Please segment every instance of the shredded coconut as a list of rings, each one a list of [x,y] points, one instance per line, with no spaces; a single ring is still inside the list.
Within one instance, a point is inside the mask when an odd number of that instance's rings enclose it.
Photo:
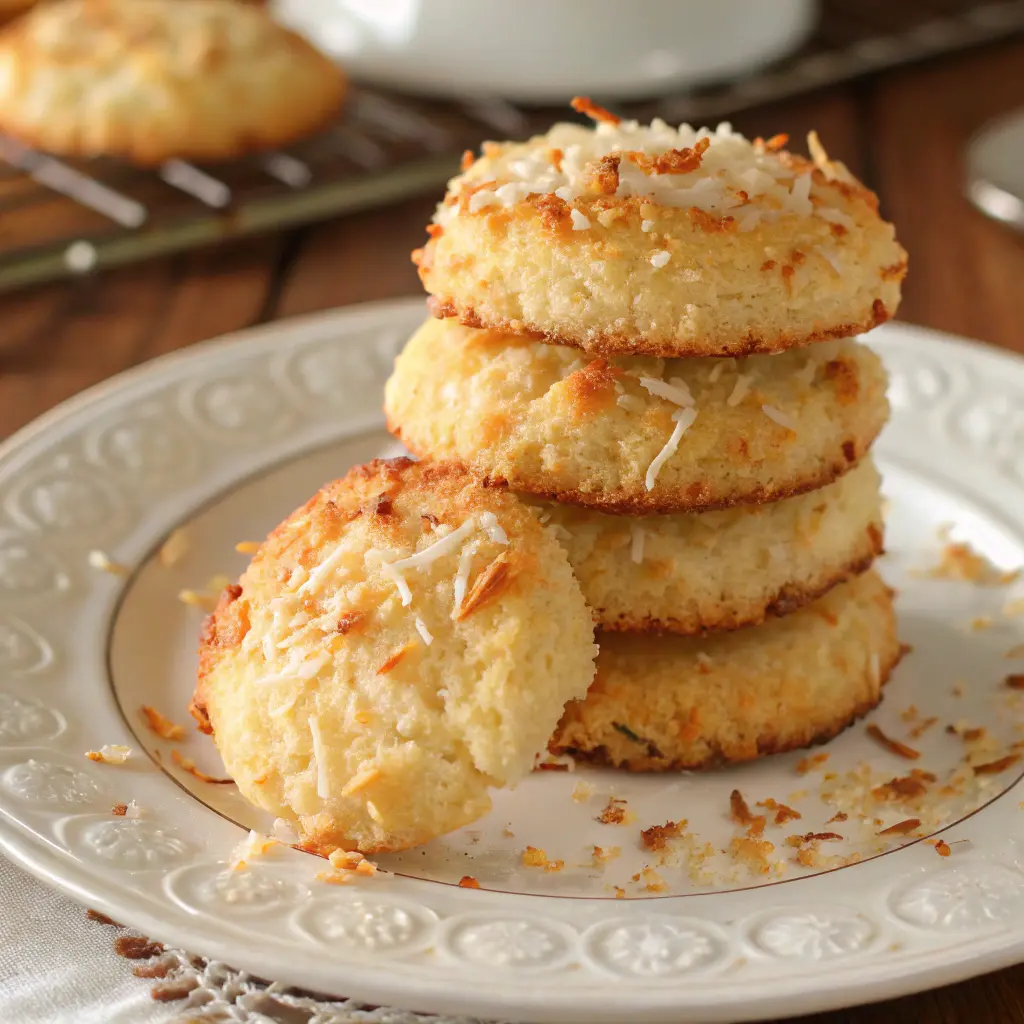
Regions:
[[[122,576],[128,576],[131,570],[126,566],[120,563],[114,561],[104,552],[100,550],[91,550],[88,555],[88,563],[92,568],[115,575]]]
[[[740,231],[750,231],[762,221],[773,222],[788,214],[813,216],[850,228],[856,222],[827,202],[834,201],[830,189],[812,186],[812,175],[769,146],[752,143],[723,122],[713,131],[684,124],[676,128],[657,118],[649,124],[626,119],[603,121],[591,128],[578,124],[558,123],[544,136],[528,144],[499,145],[455,182],[455,190],[470,185],[476,188],[465,206],[471,214],[497,205],[512,206],[532,194],[551,194],[569,204],[584,196],[649,197],[649,203],[641,210],[643,231],[651,230],[651,204],[684,209],[694,208],[713,215],[734,217]],[[815,162],[827,179],[851,180],[840,165],[830,162],[815,137]],[[435,215],[442,225],[460,214],[460,204],[446,204]],[[653,158],[661,154],[676,158],[662,161]]]
[[[189,548],[190,544],[187,532],[184,528],[178,528],[171,533],[159,550],[158,559],[163,568],[171,568],[179,563],[183,559]]]
[[[124,764],[131,757],[132,750],[129,746],[117,744],[105,744],[97,751],[87,751],[85,755],[88,759],[105,764],[118,765]]]
[[[655,226],[655,222],[653,220],[645,219],[641,221],[641,229],[644,233],[648,233],[653,230]]]
[[[795,433],[797,432],[797,424],[791,417],[776,407],[764,403],[761,407],[766,416],[781,426]]]
[[[642,387],[651,394],[665,399],[681,407],[690,407],[694,405],[694,400],[687,384],[679,378],[674,378],[669,382],[650,377],[640,377],[639,382]]]
[[[712,368],[709,374],[708,379],[709,383],[715,383],[720,377],[725,368],[725,363],[720,359]]]
[[[745,374],[739,374],[736,383],[732,392],[727,399],[727,406],[734,407],[740,404],[751,390],[752,377]]]
[[[407,582],[401,572],[397,569],[393,563],[382,563],[380,567],[380,572],[394,583],[399,592],[402,606],[406,607],[410,605],[412,601],[412,593]]]
[[[507,534],[498,522],[494,513],[489,511],[481,513],[478,520],[480,528],[484,530],[492,541],[504,545],[509,543]]]
[[[696,419],[697,413],[693,408],[680,408],[673,415],[676,425],[665,445],[648,467],[645,478],[645,486],[648,491],[653,489],[658,475],[662,467],[675,452],[683,435]]]
[[[650,257],[650,263],[656,268],[662,268],[669,262],[671,254],[665,250],[657,250]]]
[[[312,717],[309,720],[316,774],[316,787],[317,795],[322,799],[329,799],[328,775],[323,771],[324,753],[322,736],[317,719]]]
[[[637,564],[643,563],[644,551],[645,534],[643,528],[634,522],[630,527],[631,537],[631,561]]]
[[[415,619],[415,628],[423,640],[426,646],[430,646],[434,638],[421,618],[417,617]]]
[[[339,545],[310,574],[308,578],[297,589],[297,594],[315,593],[344,558],[347,552],[343,545]]]
[[[461,542],[476,528],[477,524],[475,517],[470,517],[462,525],[421,550],[406,558],[390,563],[391,568],[400,572],[406,569],[417,569],[428,565],[458,548]]]
[[[463,601],[466,593],[473,552],[472,546],[468,544],[462,549],[454,583],[454,604],[451,616],[453,620],[457,620],[462,608]]]
[[[637,396],[624,394],[615,399],[618,406],[631,412],[642,412],[645,408],[644,402]]]
[[[573,208],[570,212],[572,227],[574,231],[591,229],[592,225],[591,221],[583,214]]]
[[[843,268],[838,256],[835,252],[824,247],[815,245],[814,250],[827,261],[838,276],[842,277]]]

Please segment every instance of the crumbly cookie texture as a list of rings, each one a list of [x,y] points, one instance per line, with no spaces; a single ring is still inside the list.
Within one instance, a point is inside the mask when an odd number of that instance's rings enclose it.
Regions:
[[[507,484],[521,492],[617,514],[684,512],[771,501],[818,488],[838,478],[863,456],[887,420],[886,375],[877,354],[852,340],[839,340],[773,356],[753,356],[737,360],[624,356],[600,357],[514,335],[465,327],[452,320],[428,320],[407,344],[386,387],[385,405],[389,426],[417,456],[460,461],[491,482]]]
[[[304,847],[325,856],[339,847],[368,853],[405,849],[471,822],[490,809],[489,789],[513,783],[529,771],[569,700],[584,696],[593,675],[594,647],[591,617],[561,546],[513,494],[485,488],[458,468],[398,459],[357,467],[321,491],[270,534],[237,584],[227,588],[203,632],[193,712],[204,728],[211,729],[225,765],[247,800],[295,824]]]
[[[427,245],[413,254],[436,315],[456,318],[466,325],[527,333],[599,354],[641,353],[661,356],[732,355],[775,351],[867,330],[895,314],[908,261],[891,225],[879,216],[877,198],[837,162],[829,160],[814,134],[809,141],[813,161],[784,151],[785,138],[749,141],[723,123],[714,130],[621,120],[589,105],[596,127],[562,123],[525,143],[485,143],[482,154],[453,179],[430,227]]]
[[[316,131],[338,113],[347,85],[340,69],[303,39],[275,22],[259,7],[220,0],[67,0],[40,5],[0,33],[0,129],[28,144],[61,155],[85,157],[114,156],[142,165],[155,165],[171,158],[214,161],[281,146]]]
[[[552,752],[633,771],[660,771],[709,767],[748,760],[830,739],[879,703],[883,685],[900,656],[891,592],[873,570],[836,588],[820,600],[787,617],[772,620],[756,627],[702,639],[638,634],[601,634],[596,678],[586,699],[569,704],[549,746]]]
[[[717,512],[672,514],[637,517],[610,515],[576,506],[537,502],[539,518],[557,532],[599,628],[607,630],[664,631],[690,635],[759,624],[767,617],[792,613],[868,567],[882,550],[883,532],[879,473],[868,459],[835,482],[810,493],[766,504],[742,506]]]

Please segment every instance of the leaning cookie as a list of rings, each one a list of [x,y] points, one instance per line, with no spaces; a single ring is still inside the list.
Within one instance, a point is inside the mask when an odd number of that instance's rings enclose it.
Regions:
[[[0,129],[32,146],[61,155],[83,157],[114,156],[142,165],[155,165],[173,157],[212,162],[281,146],[314,132],[335,116],[345,95],[346,83],[340,69],[303,39],[275,22],[258,6],[211,0],[67,0],[63,3],[41,4],[0,34]]]
[[[883,529],[879,473],[868,459],[837,481],[816,491],[775,502],[711,512],[634,517],[610,515],[570,505],[538,502],[539,518],[557,531],[598,626],[603,630],[662,631],[691,635],[755,625],[768,617],[791,613],[868,568],[882,549]]]
[[[549,746],[552,751],[586,761],[639,772],[713,767],[803,747],[833,737],[880,702],[882,687],[900,656],[891,592],[874,571],[832,590],[828,595],[794,614],[753,628],[702,639],[636,634],[601,634],[596,678],[585,700],[569,704]]]
[[[877,198],[838,163],[829,160],[812,134],[813,162],[780,149],[786,138],[751,142],[722,124],[715,131],[623,121],[585,102],[579,105],[599,121],[594,128],[562,123],[525,143],[485,143],[482,155],[453,180],[429,230],[430,241],[413,255],[436,315],[456,318],[466,325],[524,332],[599,354],[640,353],[664,356],[729,355],[774,351],[865,331],[895,314],[907,263],[892,226],[879,217]]]
[[[428,320],[406,345],[386,386],[385,405],[389,427],[417,456],[459,461],[492,483],[507,484],[521,492],[617,514],[643,514],[702,510],[775,500],[825,486],[851,468],[868,449],[888,417],[885,371],[876,353],[851,339],[824,343],[805,350],[739,359],[663,359],[636,356],[588,357],[569,347],[546,344],[519,336],[464,327],[452,320]]]
[[[373,462],[328,485],[270,535],[237,585],[228,588],[204,630],[193,713],[212,732],[226,767],[248,801],[295,824],[304,847],[325,856],[336,848],[375,852],[402,850],[463,826],[490,809],[490,788],[511,784],[529,772],[569,700],[584,696],[593,674],[594,644],[591,618],[562,548],[513,494],[486,489],[458,469],[400,460]]]

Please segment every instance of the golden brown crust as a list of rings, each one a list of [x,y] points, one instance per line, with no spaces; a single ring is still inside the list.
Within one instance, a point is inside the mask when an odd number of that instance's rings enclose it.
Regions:
[[[840,586],[794,615],[745,630],[702,639],[676,637],[601,635],[596,677],[586,699],[569,704],[548,746],[553,752],[632,771],[665,771],[713,767],[750,760],[829,739],[878,703],[883,685],[902,655],[892,605],[892,593],[876,573],[870,572]]]
[[[635,516],[720,510],[745,505],[766,504],[814,491],[834,482],[867,454],[873,442],[873,438],[866,443],[850,440],[843,442],[840,455],[820,473],[794,484],[781,484],[777,487],[753,486],[743,493],[711,499],[708,488],[691,486],[684,489],[670,489],[663,487],[659,491],[638,493],[625,491],[587,492],[576,490],[553,490],[541,488],[539,480],[490,474],[477,467],[453,458],[445,459],[469,473],[475,473],[486,486],[496,488],[513,487],[517,490],[545,500],[591,508],[607,514]],[[387,418],[387,429],[419,458],[428,459],[429,454],[416,446],[391,419]]]
[[[835,587],[869,570],[876,556],[883,554],[879,535],[879,543],[871,553],[852,562],[837,572],[812,586],[790,583],[781,588],[758,613],[742,617],[724,605],[718,618],[704,618],[699,629],[694,630],[691,623],[669,618],[633,617],[621,615],[612,619],[600,608],[593,608],[596,624],[602,630],[610,632],[671,633],[692,636],[700,636],[721,632],[728,632],[761,624],[767,619],[790,615],[822,597]]]
[[[586,339],[544,329],[541,325],[518,321],[487,321],[470,306],[459,306],[452,297],[440,298],[432,295],[427,298],[428,311],[438,319],[454,318],[464,326],[522,335],[538,341],[572,347],[605,357],[625,353],[668,358],[680,355],[678,344],[624,334],[611,329]],[[892,316],[880,299],[876,299],[860,319],[805,333],[778,332],[771,335],[758,335],[751,331],[742,336],[717,343],[705,340],[699,344],[700,356],[732,357],[779,352],[808,344],[863,334],[888,321]]]
[[[823,728],[808,728],[781,735],[766,733],[759,737],[756,754],[737,757],[726,747],[717,746],[708,756],[699,760],[679,759],[667,759],[655,748],[655,753],[641,754],[624,761],[617,761],[610,756],[607,748],[602,746],[587,751],[555,744],[548,747],[555,756],[571,756],[576,761],[597,767],[616,768],[635,773],[663,772],[697,770],[712,770],[747,762],[753,759],[793,751],[827,743],[880,705],[882,697],[881,692],[876,699],[859,702],[850,710],[837,715],[834,722]],[[885,674],[882,681],[883,687],[890,677],[894,664]]]

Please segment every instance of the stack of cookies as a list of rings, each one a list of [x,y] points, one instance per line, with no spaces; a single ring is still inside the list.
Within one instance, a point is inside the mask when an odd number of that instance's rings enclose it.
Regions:
[[[670,770],[741,761],[830,738],[876,704],[899,652],[890,592],[870,567],[883,542],[879,475],[868,454],[888,415],[885,372],[877,356],[852,337],[893,316],[907,259],[872,195],[810,137],[811,161],[784,151],[785,137],[749,141],[722,124],[715,131],[622,121],[586,100],[577,102],[596,125],[561,124],[524,144],[487,144],[452,182],[416,259],[434,314],[400,355],[385,395],[389,427],[417,457],[461,464],[487,483],[515,489],[563,544],[598,628],[598,672],[586,698],[569,703],[550,744],[552,751],[631,770]]]

